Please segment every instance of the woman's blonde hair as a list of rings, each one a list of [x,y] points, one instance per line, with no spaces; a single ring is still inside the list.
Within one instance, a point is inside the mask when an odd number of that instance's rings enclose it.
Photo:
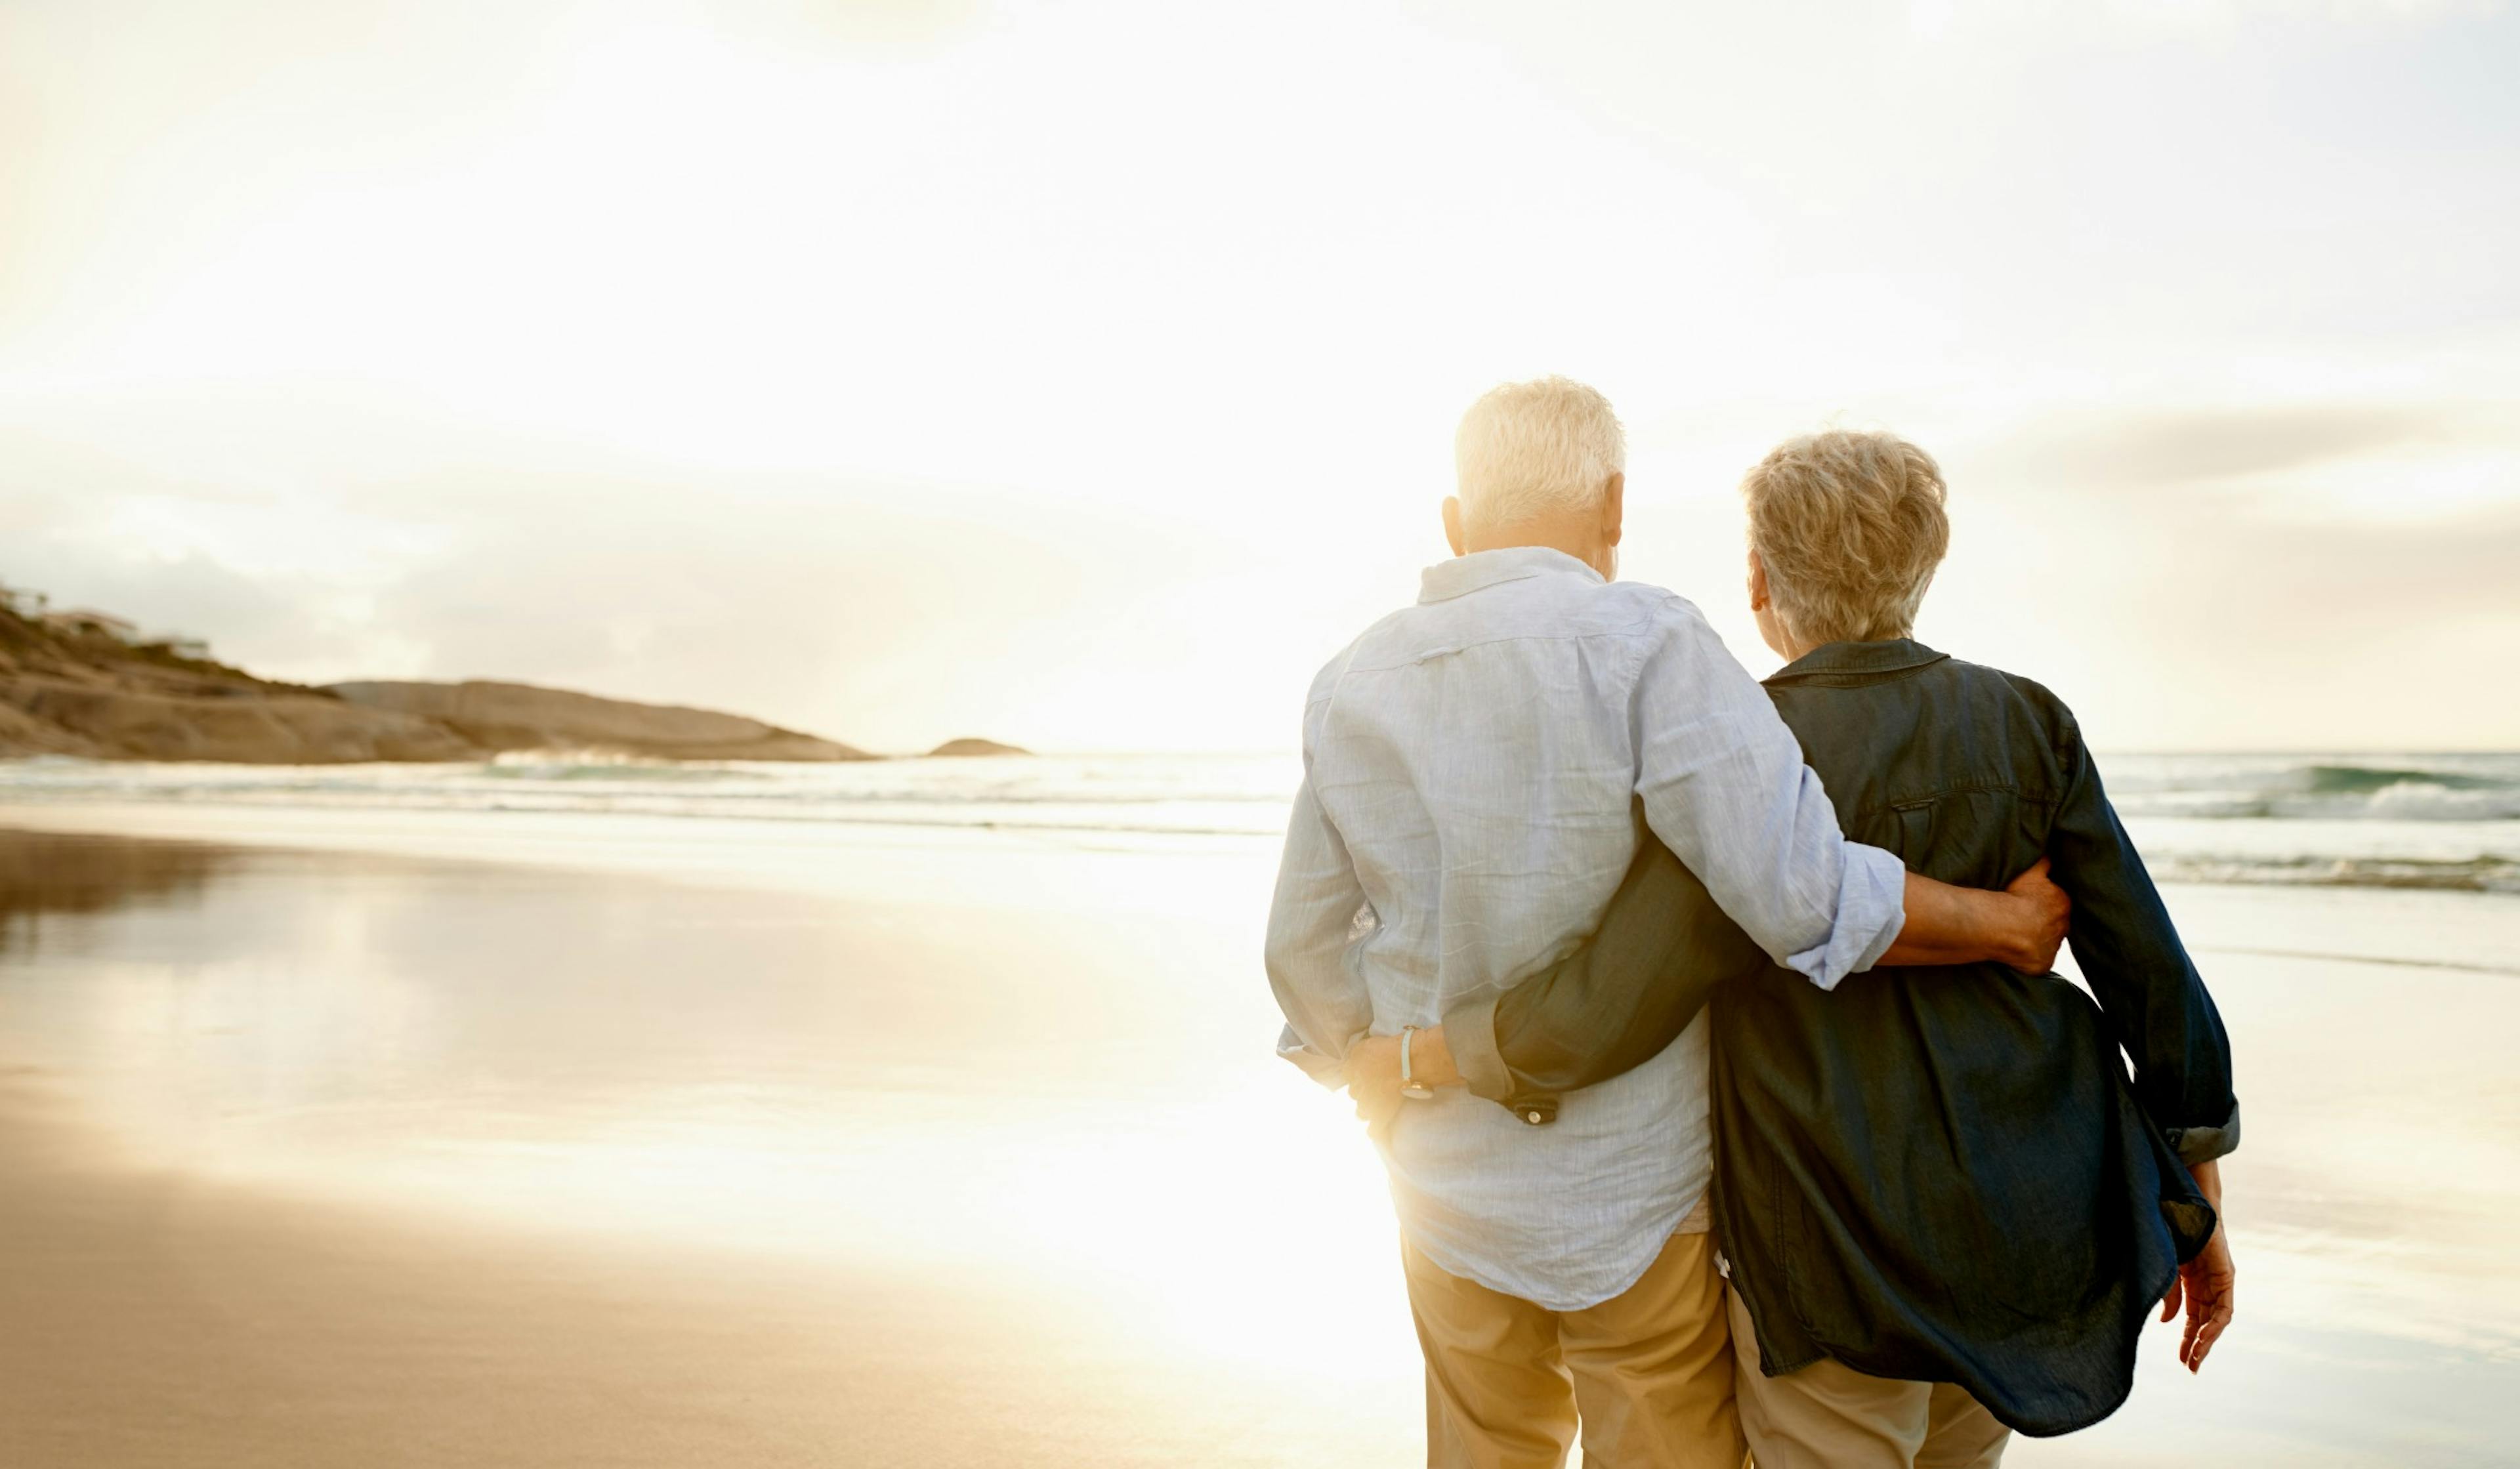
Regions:
[[[1935,460],[1915,446],[1889,433],[1831,430],[1782,443],[1748,472],[1741,485],[1748,512],[1750,545],[1765,566],[1771,600],[1788,631],[1807,645],[1907,637],[1949,542],[1945,485]]]

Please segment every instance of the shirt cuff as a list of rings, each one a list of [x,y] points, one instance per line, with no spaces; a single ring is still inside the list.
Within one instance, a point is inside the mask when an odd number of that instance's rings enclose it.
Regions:
[[[1495,1040],[1495,1012],[1500,996],[1493,994],[1462,1003],[1443,1016],[1443,1031],[1456,1067],[1471,1093],[1501,1103],[1520,1121],[1532,1127],[1549,1126],[1556,1120],[1560,1098],[1545,1092],[1518,1092],[1512,1072],[1503,1059]]]
[[[1833,990],[1846,975],[1870,969],[1893,945],[1905,924],[1904,900],[1906,869],[1899,858],[1881,849],[1855,842],[1844,843],[1841,882],[1833,924],[1825,942],[1786,957],[1783,961],[1823,990]]]
[[[1275,1049],[1279,1057],[1297,1066],[1318,1083],[1333,1091],[1344,1086],[1343,1061],[1339,1058],[1331,1057],[1309,1046],[1295,1034],[1290,1025],[1282,1028]]]
[[[1494,1021],[1499,997],[1494,991],[1462,1003],[1442,1015],[1445,1042],[1455,1065],[1472,1095],[1504,1103],[1513,1094],[1513,1080],[1495,1043]]]
[[[2240,1113],[2235,1099],[2228,1119],[2219,1127],[2174,1128],[2166,1130],[2166,1138],[2182,1163],[2191,1167],[2216,1160],[2236,1150],[2240,1139]]]

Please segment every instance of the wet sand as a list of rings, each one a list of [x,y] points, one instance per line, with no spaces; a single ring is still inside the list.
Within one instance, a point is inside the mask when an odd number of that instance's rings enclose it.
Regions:
[[[1340,1109],[1266,1055],[1274,1015],[1252,957],[1272,855],[1263,849],[1121,850],[766,832],[736,823],[425,818],[388,830],[338,814],[141,813],[122,829],[163,824],[223,844],[0,833],[0,1464],[1405,1464],[1420,1453],[1415,1364],[1376,1169]],[[2201,1380],[2179,1373],[2157,1329],[2133,1402],[2095,1431],[2013,1449],[2014,1464],[2495,1464],[2520,1426],[2520,1260],[2505,1224],[2520,1207],[2520,1091],[2505,1041],[2520,1018],[2520,902],[2485,896],[2177,888],[2170,894],[2238,1039],[2248,1141],[2228,1167],[2243,1315]],[[0,825],[100,824],[96,808],[0,813]]]
[[[974,1376],[968,1402],[920,1367],[941,1350],[928,1320],[976,1307],[877,1280],[817,1290],[733,1263],[583,1249],[411,1223],[202,1181],[177,1170],[98,1169],[87,1158],[100,1146],[21,1079],[0,1091],[0,1461],[15,1465],[780,1464],[942,1461],[995,1404]],[[1056,1422],[997,1431],[1016,1451],[1054,1447]],[[890,1410],[907,1392],[930,1407],[919,1417]],[[970,1358],[975,1374],[1010,1364]],[[958,1356],[992,1341],[965,1337]]]
[[[1269,1002],[1201,983],[1205,933],[1145,912],[1117,938],[1107,919],[992,899],[883,905],[722,883],[396,857],[0,833],[0,1464],[1367,1464],[1415,1453],[1417,1399],[1379,1184],[1333,1100],[1247,1061]],[[1288,1282],[1334,1292],[1367,1328],[1319,1341],[1322,1299]]]

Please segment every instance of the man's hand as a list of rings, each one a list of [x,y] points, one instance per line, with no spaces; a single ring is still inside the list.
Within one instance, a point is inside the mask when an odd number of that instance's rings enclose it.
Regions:
[[[1904,896],[1906,923],[1878,963],[1883,966],[1950,965],[1994,960],[2026,974],[2048,973],[2064,940],[2071,912],[2071,901],[2048,877],[2049,862],[2044,857],[2000,892],[1953,887],[1909,871]]]
[[[2065,892],[2049,879],[2050,861],[2044,857],[2005,887],[2004,894],[2016,904],[2013,916],[2015,952],[2002,960],[2022,973],[2036,975],[2049,973],[2067,934],[2072,905]]]
[[[2228,1232],[2222,1221],[2222,1197],[2218,1161],[2194,1165],[2189,1171],[2218,1217],[2215,1231],[2204,1248],[2178,1271],[2164,1298],[2161,1320],[2167,1323],[2177,1315],[2183,1300],[2187,1315],[2180,1353],[2182,1362],[2192,1372],[2197,1372],[2216,1342],[2234,1317],[2235,1268],[2228,1243]]]

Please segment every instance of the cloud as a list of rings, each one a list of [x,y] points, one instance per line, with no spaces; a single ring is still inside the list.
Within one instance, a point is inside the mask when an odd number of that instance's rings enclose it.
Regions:
[[[1735,475],[1776,437],[1837,411],[1911,424],[1952,470],[1962,544],[1933,605],[1981,652],[2081,667],[2128,741],[2246,743],[2315,725],[2317,690],[2352,685],[2369,737],[2520,738],[2437,650],[2492,647],[2520,448],[2482,404],[2519,388],[2508,86],[2492,65],[2507,29],[2255,20],[2245,67],[2223,45],[2089,44],[2107,7],[1959,5],[1950,37],[1920,42],[1879,7],[1400,6],[987,8],[953,0],[680,0],[649,7],[0,3],[0,123],[29,122],[0,181],[0,572],[209,636],[222,651],[283,676],[501,676],[734,708],[877,746],[979,733],[1051,747],[1282,744],[1310,670],[1415,585],[1460,405],[1493,379],[1564,369],[1611,391],[1637,431],[1634,565],[1732,616],[1741,579]]]
[[[1910,9],[1912,26],[1932,34],[1955,28],[2009,29],[2080,27],[2089,34],[2134,39],[2228,34],[2245,25],[2280,24],[2308,29],[2345,26],[2377,28],[2428,25],[2444,20],[2492,17],[2506,8],[2502,0],[2331,0],[2308,5],[2299,0],[1912,0]]]
[[[978,0],[710,0],[705,8],[712,23],[724,30],[757,35],[781,45],[823,44],[853,48],[873,47],[923,49],[963,39],[980,30],[990,8]]]
[[[2477,416],[2452,406],[2350,403],[2072,412],[2046,416],[1949,456],[1954,474],[2000,482],[2114,490],[2170,489],[2290,471],[2336,462],[2475,442],[2485,430]]]
[[[2485,671],[2520,649],[2520,611],[2508,568],[2520,564],[2520,506],[2508,492],[2509,455],[2500,464],[2506,492],[2478,504],[2442,504],[2422,513],[2342,512],[2328,488],[2340,483],[2395,484],[2443,440],[2457,442],[2475,425],[2454,410],[2430,415],[2396,411],[2228,412],[2054,421],[2001,439],[2002,455],[1951,456],[1955,545],[1920,623],[1927,642],[2049,682],[2075,704],[2096,744],[2119,749],[2481,747],[2520,743],[2520,708]]]

